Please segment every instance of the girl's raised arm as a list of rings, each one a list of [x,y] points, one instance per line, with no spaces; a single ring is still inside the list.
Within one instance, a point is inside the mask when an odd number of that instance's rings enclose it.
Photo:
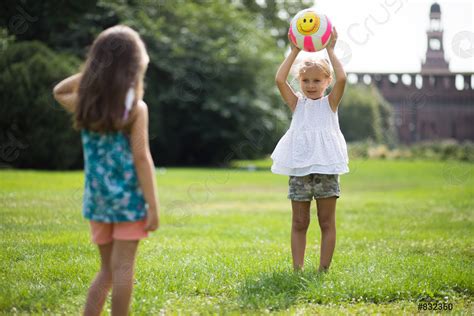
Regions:
[[[288,75],[292,65],[296,58],[300,50],[292,45],[292,49],[289,55],[285,59],[278,69],[275,79],[276,84],[284,101],[289,107],[292,112],[294,112],[297,102],[297,97],[295,93],[287,81]]]
[[[336,112],[342,98],[344,91],[346,83],[346,74],[344,70],[342,65],[337,57],[334,52],[335,45],[337,40],[337,32],[335,27],[332,32],[331,42],[329,44],[326,49],[333,68],[334,70],[336,82],[331,92],[328,97],[329,102],[333,112]]]
[[[70,112],[74,112],[76,107],[77,101],[77,92],[79,85],[81,77],[80,72],[63,80],[54,87],[53,92],[54,97],[64,108]]]

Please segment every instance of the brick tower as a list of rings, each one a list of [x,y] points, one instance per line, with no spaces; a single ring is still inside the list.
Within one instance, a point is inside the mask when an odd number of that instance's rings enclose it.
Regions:
[[[386,100],[393,105],[394,119],[399,141],[407,144],[427,140],[447,139],[466,140],[474,141],[474,92],[472,84],[472,72],[450,72],[449,64],[445,59],[443,37],[443,29],[441,21],[441,6],[437,3],[433,3],[430,9],[429,16],[430,20],[427,32],[427,49],[425,59],[421,64],[420,72],[406,73],[348,73],[349,78],[353,78],[352,82],[359,82],[376,86]]]
[[[446,62],[444,54],[443,35],[443,31],[441,21],[441,9],[439,4],[435,3],[431,6],[430,13],[430,21],[429,28],[427,32],[427,46],[426,59],[421,68],[421,74],[445,74],[450,73],[449,68],[448,62]]]

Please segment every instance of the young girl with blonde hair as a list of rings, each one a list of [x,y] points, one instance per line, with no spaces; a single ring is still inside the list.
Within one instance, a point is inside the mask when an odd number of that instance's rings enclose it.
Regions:
[[[346,75],[340,62],[334,52],[334,48],[337,40],[337,32],[333,28],[331,40],[326,49],[335,73],[335,84],[330,94],[324,95],[332,80],[331,68],[329,62],[324,59],[319,59],[302,62],[298,72],[298,77],[301,93],[294,91],[287,81],[291,67],[300,51],[297,47],[293,46],[291,51],[281,65],[276,75],[276,83],[283,99],[293,113],[292,121],[289,129],[278,143],[271,157],[273,159],[272,172],[289,176],[289,191],[288,198],[291,199],[292,213],[291,246],[294,270],[299,270],[303,268],[306,243],[306,234],[310,220],[310,210],[312,198],[316,199],[318,220],[321,231],[321,247],[319,271],[327,271],[330,265],[335,247],[336,239],[335,212],[337,199],[340,195],[339,180],[339,175],[349,172],[347,148],[345,140],[339,126],[338,115],[338,108],[344,92],[346,80]]]

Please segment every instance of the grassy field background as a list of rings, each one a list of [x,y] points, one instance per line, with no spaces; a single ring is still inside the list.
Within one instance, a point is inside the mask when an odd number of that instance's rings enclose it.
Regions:
[[[473,259],[474,187],[473,164],[459,162],[355,160],[350,163],[351,173],[341,176],[341,196],[337,205],[337,244],[329,274],[318,275],[320,233],[313,203],[309,233],[305,272],[293,273],[291,269],[290,236],[291,210],[287,198],[287,177],[270,174],[268,161],[242,162],[236,164],[242,169],[224,169],[158,168],[157,175],[162,211],[162,228],[140,245],[133,302],[133,314],[182,313],[261,313],[269,311],[282,314],[293,313],[321,314],[372,313],[409,314],[418,312],[418,301],[452,302],[454,312],[459,315],[473,315]],[[81,310],[89,284],[98,266],[98,252],[89,240],[88,224],[81,216],[83,172],[47,172],[2,170],[0,174],[0,313],[36,313],[77,314]]]

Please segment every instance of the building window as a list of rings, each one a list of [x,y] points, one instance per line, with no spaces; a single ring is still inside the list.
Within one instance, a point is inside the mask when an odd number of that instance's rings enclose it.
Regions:
[[[436,38],[432,38],[431,40],[430,38],[429,45],[431,50],[437,51],[441,49],[441,44],[440,40]]]
[[[347,75],[347,79],[350,84],[357,84],[358,82],[358,76],[355,74],[354,74],[351,73]]]
[[[415,85],[417,89],[421,89],[423,86],[423,77],[421,75],[417,74],[415,77]]]
[[[395,74],[390,74],[388,78],[390,82],[394,85],[398,83],[398,76]]]
[[[366,73],[363,77],[363,80],[364,84],[369,85],[371,84],[372,80],[371,76],[367,74]]]
[[[455,86],[457,90],[464,90],[465,86],[464,78],[463,75],[457,74],[455,78]]]
[[[441,21],[438,19],[431,19],[430,24],[431,30],[436,31],[440,31],[441,29]]]
[[[412,77],[408,74],[403,74],[401,77],[401,81],[402,81],[404,85],[409,86],[411,85],[412,81]]]

